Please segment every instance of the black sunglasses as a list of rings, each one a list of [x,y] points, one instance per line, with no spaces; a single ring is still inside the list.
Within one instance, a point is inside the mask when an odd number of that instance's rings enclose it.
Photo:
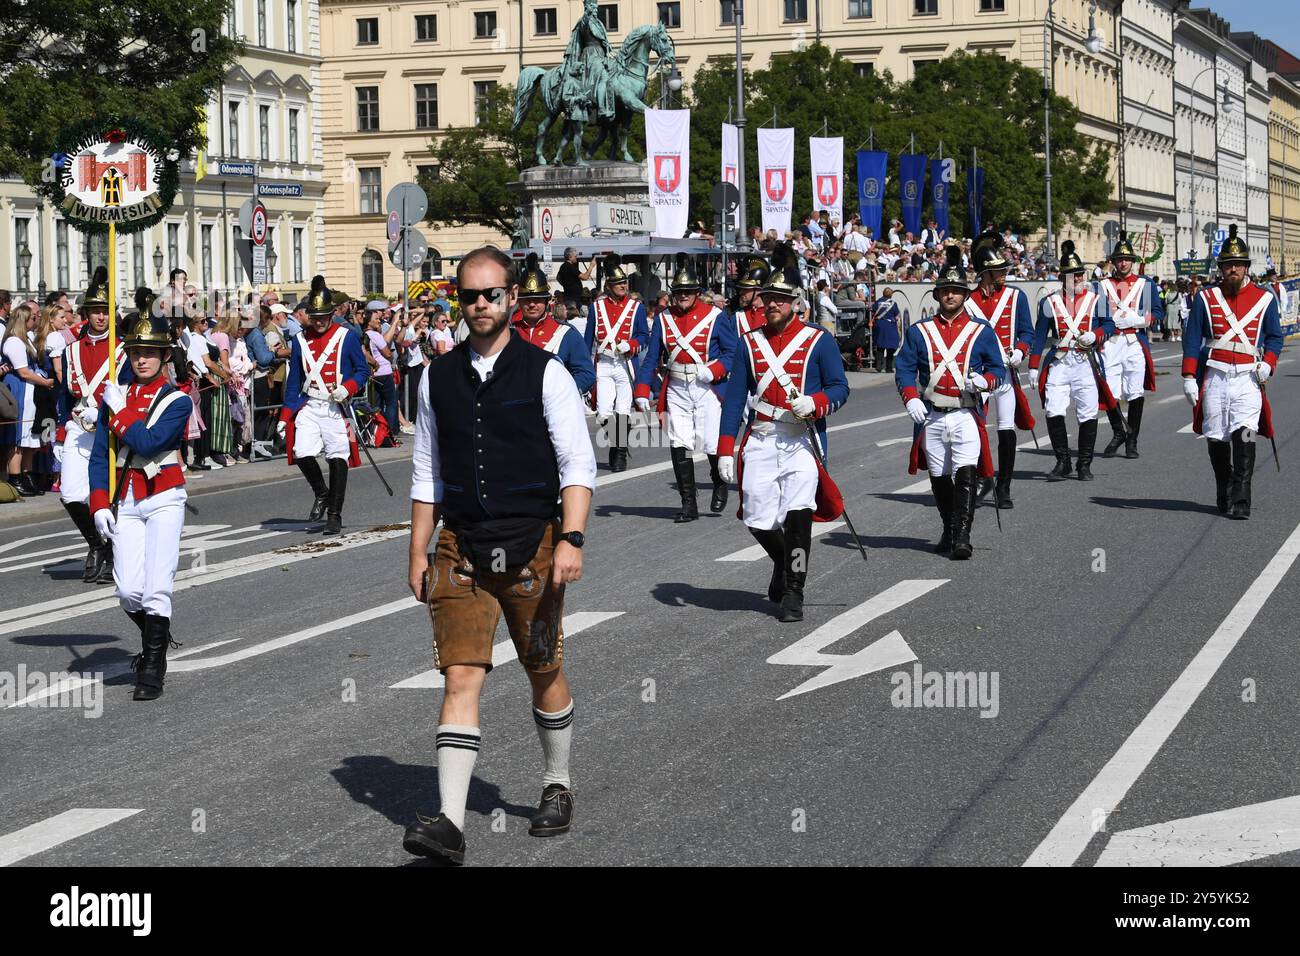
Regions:
[[[487,299],[490,303],[499,304],[504,300],[509,291],[509,287],[493,287],[485,289],[478,289],[462,288],[457,291],[457,296],[462,306],[476,304],[480,296]]]

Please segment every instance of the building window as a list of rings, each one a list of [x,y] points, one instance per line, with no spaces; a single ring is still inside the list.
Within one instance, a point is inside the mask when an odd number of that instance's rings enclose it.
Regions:
[[[86,236],[83,248],[85,252],[84,266],[85,272],[84,280],[87,285],[96,268],[101,265],[107,267],[108,250],[106,233],[92,233]]]
[[[257,0],[256,8],[258,37],[258,45],[264,48],[267,47],[267,31],[266,0]]]
[[[598,18],[607,31],[611,33],[615,33],[619,31],[619,15],[618,4],[598,4],[597,13]]]
[[[421,266],[420,275],[421,281],[429,281],[442,274],[441,254],[437,249],[430,247],[426,258]]]
[[[357,45],[377,45],[379,41],[378,18],[358,18],[357,23]]]
[[[378,87],[357,87],[358,131],[379,131],[379,98]]]
[[[807,0],[785,0],[784,5],[784,22],[806,22],[808,18],[808,7]]]
[[[913,73],[914,77],[920,75],[924,69],[935,65],[939,63],[939,60],[916,60],[913,65]]]
[[[485,116],[485,110],[488,104],[488,100],[496,87],[496,81],[474,81],[474,123],[477,127]]]
[[[874,75],[874,63],[854,63],[854,72],[860,77],[870,77]]]
[[[70,287],[70,263],[69,240],[69,227],[67,221],[57,221],[56,226],[56,265],[57,271],[56,282],[59,289],[67,291]],[[142,279],[135,284],[140,285],[144,284]]]
[[[17,283],[20,288],[26,289],[30,284],[30,266],[24,271],[20,258],[22,251],[26,248],[29,255],[33,253],[27,243],[28,235],[28,220],[24,218],[14,218],[15,245],[15,262],[18,268]]]
[[[239,103],[232,102],[228,104],[228,156],[236,158],[240,157],[239,128]]]
[[[380,253],[374,250],[367,250],[361,257],[363,290],[368,293],[383,293],[383,259]]]
[[[293,258],[293,274],[292,281],[301,283],[304,272],[303,253],[303,228],[293,228],[293,246],[292,250]]]
[[[658,19],[666,28],[673,29],[681,27],[681,2],[660,2],[657,4],[658,12]]]
[[[440,166],[436,165],[419,165],[417,168],[417,179],[425,180],[431,183],[439,182],[440,176]]]
[[[132,238],[133,283],[137,288],[146,284],[145,271],[145,259],[144,230],[133,233]]]
[[[735,0],[720,0],[720,21],[721,25],[734,25],[735,21]]]
[[[297,4],[296,0],[287,0],[287,29],[286,34],[288,52],[296,52],[297,45],[296,41],[297,27]]]
[[[497,14],[493,11],[487,11],[474,13],[475,25],[475,37],[480,39],[485,38],[491,38],[495,37],[497,30]]]
[[[299,163],[299,117],[300,111],[296,109],[291,109],[288,111],[289,123],[289,161],[292,163]]]
[[[1005,0],[980,0],[980,12],[1005,12]]]
[[[872,15],[872,0],[849,0],[848,9],[848,18],[870,18]]]
[[[210,225],[204,223],[201,227],[201,272],[203,288],[208,289],[212,288],[213,265],[212,233],[214,228]]]
[[[169,271],[180,267],[179,260],[179,224],[173,223],[167,224],[167,259]]]
[[[260,159],[264,161],[270,161],[270,107],[262,104],[259,108],[259,141]]]
[[[552,36],[557,34],[557,13],[555,7],[535,10],[535,33],[539,36]]]
[[[424,14],[415,16],[416,42],[433,42],[437,40],[437,16],[433,14]]]
[[[913,0],[913,5],[914,15],[937,15],[938,11],[938,0]]]
[[[437,84],[415,84],[415,126],[419,129],[432,129],[438,127],[438,111]]]
[[[381,212],[381,170],[377,168],[364,168],[359,170],[360,196],[360,211],[362,215],[377,214]]]

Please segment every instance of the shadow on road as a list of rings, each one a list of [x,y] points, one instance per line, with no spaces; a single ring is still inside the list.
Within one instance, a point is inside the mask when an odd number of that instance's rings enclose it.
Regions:
[[[767,570],[755,575],[755,591],[750,591],[722,588],[701,588],[681,582],[661,583],[653,587],[652,596],[662,604],[677,607],[695,607],[713,610],[770,610],[773,605],[766,601],[765,595],[758,592],[761,583],[764,589],[770,569],[768,564]]]
[[[680,507],[643,507],[609,504],[605,505],[598,505],[595,509],[595,514],[600,517],[623,516],[630,516],[663,519],[670,519],[680,511]],[[700,513],[702,518],[710,516],[706,509]]]
[[[891,536],[879,537],[861,536],[862,543],[868,551],[868,557],[872,550],[911,550],[932,553],[934,541],[922,538]],[[857,547],[851,535],[841,531],[826,534],[817,539],[830,547],[842,548],[857,552]]]
[[[1217,507],[1212,504],[1172,499],[1113,498],[1093,496],[1092,502],[1101,506],[1126,510],[1157,510],[1209,514],[1218,516]]]
[[[933,506],[933,496],[928,493],[920,494],[877,493],[872,496],[881,500],[893,501],[910,504]]]

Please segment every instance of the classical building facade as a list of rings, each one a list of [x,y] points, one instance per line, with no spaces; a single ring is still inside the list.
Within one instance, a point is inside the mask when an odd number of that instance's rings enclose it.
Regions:
[[[1267,42],[1275,57],[1268,75],[1270,97],[1269,118],[1269,187],[1270,251],[1277,268],[1287,276],[1300,271],[1300,59],[1273,43]]]
[[[243,35],[247,48],[208,103],[208,152],[180,159],[181,181],[174,206],[157,226],[118,239],[116,269],[118,294],[129,304],[131,290],[140,285],[160,286],[173,268],[185,268],[192,283],[205,289],[248,287],[251,279],[235,250],[248,241],[239,234],[238,209],[258,185],[268,211],[275,262],[269,280],[289,294],[303,290],[323,259],[323,192],[320,114],[320,25],[316,0],[296,0],[272,4],[259,0],[234,0],[224,28],[228,34]],[[0,286],[38,294],[43,289],[83,290],[96,265],[108,262],[105,237],[85,237],[21,182],[0,180]],[[223,162],[227,171],[242,165],[257,171],[256,177],[222,174]]]

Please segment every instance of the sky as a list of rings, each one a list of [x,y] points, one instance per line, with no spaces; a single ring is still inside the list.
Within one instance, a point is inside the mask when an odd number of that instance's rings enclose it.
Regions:
[[[1203,0],[1193,0],[1191,7],[1196,8],[1210,8],[1230,23],[1233,31],[1250,31],[1276,43],[1294,55],[1300,58],[1300,3],[1294,0]]]

